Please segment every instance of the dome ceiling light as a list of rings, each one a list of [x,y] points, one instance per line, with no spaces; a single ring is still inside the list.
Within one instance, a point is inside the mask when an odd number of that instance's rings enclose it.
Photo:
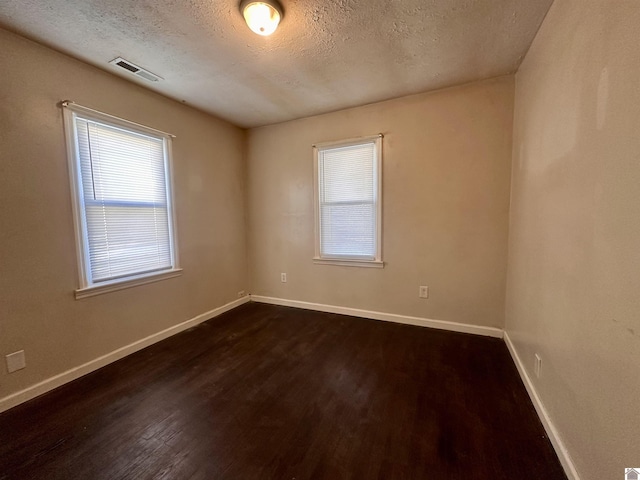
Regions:
[[[277,0],[264,0],[260,1],[250,0],[243,0],[240,5],[240,9],[249,28],[257,34],[265,36],[271,35],[276,29],[283,16],[283,9]]]

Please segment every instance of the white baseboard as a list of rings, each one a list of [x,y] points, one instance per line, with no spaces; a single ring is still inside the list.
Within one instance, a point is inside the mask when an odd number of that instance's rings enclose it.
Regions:
[[[540,398],[531,379],[526,370],[523,363],[516,350],[514,345],[506,331],[504,333],[504,340],[516,366],[534,406],[558,457],[569,480],[579,480],[578,473],[567,449]]]
[[[250,297],[246,296],[199,315],[193,318],[146,337],[81,365],[49,378],[27,388],[0,399],[0,413],[29,400],[109,364],[135,352],[210,319],[218,316],[234,308],[250,301]]]
[[[285,299],[255,295],[251,295],[251,301],[255,302],[300,308],[310,310],[347,315],[363,318],[385,321],[419,326],[452,331],[493,337],[502,338],[503,334],[503,330],[498,328],[465,324],[448,321],[431,319],[379,312],[359,309]]]

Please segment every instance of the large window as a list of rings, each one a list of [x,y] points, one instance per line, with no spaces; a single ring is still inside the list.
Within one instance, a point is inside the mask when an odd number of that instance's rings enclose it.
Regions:
[[[381,160],[382,135],[340,142],[321,144],[314,146],[314,154],[316,221],[316,250],[314,260],[318,263],[340,264],[358,266],[383,267],[381,255]]]
[[[70,102],[63,102],[64,107],[77,234],[80,286],[75,296],[80,297],[164,278],[178,274],[177,258],[172,209],[170,159],[171,136],[167,134],[82,107]]]

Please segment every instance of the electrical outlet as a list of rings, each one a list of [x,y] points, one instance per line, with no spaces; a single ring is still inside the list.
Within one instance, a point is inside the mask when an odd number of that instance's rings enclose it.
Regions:
[[[419,289],[419,297],[424,299],[428,299],[429,297],[429,287],[427,286],[420,286]]]
[[[287,281],[287,274],[285,273],[281,273],[281,281],[282,283],[286,283]]]
[[[24,349],[16,352],[6,355],[6,364],[8,373],[12,373],[19,370],[24,369],[26,366],[25,354]]]
[[[536,352],[535,357],[534,370],[536,377],[540,378],[541,368],[541,357]]]
[[[239,291],[237,295],[239,299],[240,298],[241,298],[245,296],[245,292],[246,291],[242,290],[240,291]]]

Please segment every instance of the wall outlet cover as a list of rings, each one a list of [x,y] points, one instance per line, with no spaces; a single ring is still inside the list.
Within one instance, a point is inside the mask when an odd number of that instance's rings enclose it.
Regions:
[[[16,352],[6,355],[6,361],[7,369],[8,373],[12,373],[19,370],[26,368],[26,362],[24,349]]]
[[[541,368],[541,359],[540,355],[536,353],[535,355],[534,372],[537,378],[538,377],[540,376]]]

